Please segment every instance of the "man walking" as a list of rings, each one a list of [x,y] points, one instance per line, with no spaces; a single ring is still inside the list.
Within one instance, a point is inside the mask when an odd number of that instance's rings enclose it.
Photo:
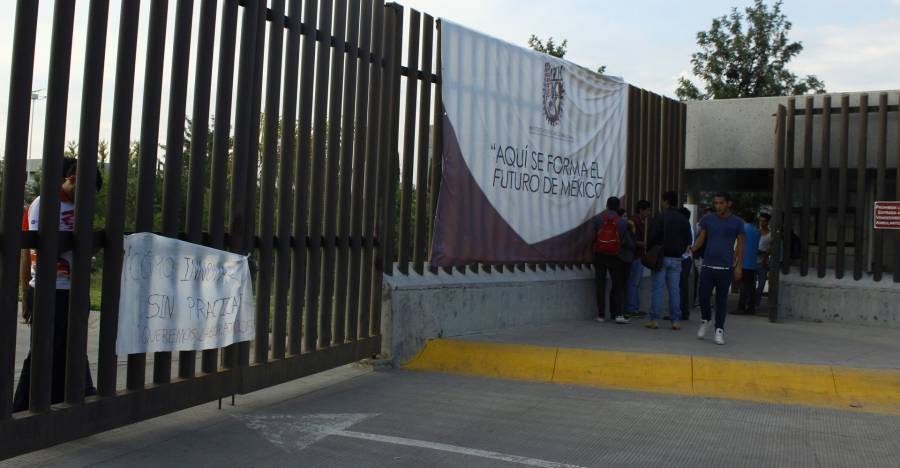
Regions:
[[[772,215],[766,212],[762,212],[759,216],[758,223],[760,234],[760,238],[758,255],[758,262],[759,268],[757,273],[758,277],[758,283],[756,295],[756,304],[761,306],[763,294],[767,281],[771,256],[772,234],[769,228],[769,223]]]
[[[606,209],[596,220],[594,226],[595,239],[594,254],[594,263],[598,314],[597,322],[605,322],[606,294],[606,277],[608,273],[611,278],[612,284],[609,303],[610,307],[610,319],[614,319],[617,324],[626,324],[630,321],[624,317],[625,281],[626,277],[625,263],[620,257],[623,239],[626,239],[627,222],[619,215],[620,201],[618,197],[610,197],[607,202]]]
[[[732,199],[728,193],[720,192],[715,195],[714,201],[715,213],[705,216],[700,223],[700,231],[694,244],[689,248],[692,253],[697,251],[705,245],[704,258],[700,276],[700,302],[702,314],[702,321],[697,334],[699,339],[705,338],[711,317],[711,298],[714,288],[716,292],[715,343],[724,346],[724,328],[727,311],[729,289],[733,281],[740,281],[742,277],[742,267],[744,244],[744,223],[731,213]]]
[[[640,285],[645,269],[641,261],[646,249],[647,232],[646,231],[647,223],[651,210],[651,205],[649,201],[645,200],[639,200],[636,205],[636,210],[635,215],[632,221],[635,227],[636,248],[635,253],[635,257],[628,272],[627,287],[627,300],[626,311],[627,315],[636,316],[640,315]]]
[[[677,194],[673,192],[666,192],[662,199],[662,211],[651,221],[648,248],[655,246],[662,246],[663,262],[662,268],[652,273],[652,293],[651,316],[645,327],[652,329],[658,328],[658,322],[662,305],[663,287],[667,286],[669,298],[669,313],[672,323],[672,330],[681,330],[680,318],[681,312],[680,298],[681,292],[679,287],[682,267],[682,256],[691,244],[691,232],[689,220],[682,215],[677,208]]]
[[[760,231],[755,224],[755,216],[752,210],[748,210],[744,215],[744,222],[745,248],[742,262],[743,272],[740,289],[740,296],[738,310],[738,314],[743,314],[754,315],[757,304],[758,306],[756,292],[757,284],[758,256],[758,251],[761,235]]]
[[[72,251],[60,252],[57,263],[55,312],[53,324],[53,346],[51,393],[51,404],[63,402],[65,389],[67,335],[69,312],[69,295],[71,284]],[[76,184],[77,158],[63,158],[63,178],[60,189],[59,231],[73,231],[75,224],[75,205],[74,201]],[[18,384],[15,391],[13,407],[14,412],[27,410],[29,406],[30,393],[31,352],[24,361]],[[32,251],[30,283],[24,283],[23,319],[30,324],[35,291],[35,267],[36,255]],[[36,197],[25,213],[23,220],[23,229],[34,231],[39,229],[40,197]],[[86,396],[96,394],[86,360]],[[101,175],[98,169],[96,182],[98,192],[102,185]]]

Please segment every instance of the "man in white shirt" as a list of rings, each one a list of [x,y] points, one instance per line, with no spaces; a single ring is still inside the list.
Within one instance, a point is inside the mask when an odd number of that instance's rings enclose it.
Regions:
[[[71,282],[72,250],[59,253],[56,278],[56,294],[53,339],[53,367],[51,389],[51,403],[58,403],[63,401],[65,393],[65,369],[69,311],[69,293]],[[77,164],[77,158],[63,158],[63,178],[60,189],[60,202],[59,231],[73,231],[75,224],[75,195]],[[28,409],[29,404],[31,357],[30,351],[24,362],[19,381],[15,393],[13,407],[14,412]],[[30,324],[35,290],[36,260],[37,256],[35,251],[31,251],[31,280],[23,284],[23,319]],[[23,230],[37,231],[39,227],[40,197],[36,197],[23,215]],[[85,370],[86,374],[86,395],[96,395],[88,365]],[[97,191],[102,187],[102,178],[98,169],[97,176]]]

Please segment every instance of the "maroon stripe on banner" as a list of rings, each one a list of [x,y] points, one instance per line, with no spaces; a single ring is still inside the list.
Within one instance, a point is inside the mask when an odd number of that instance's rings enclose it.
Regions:
[[[591,261],[591,247],[593,238],[592,219],[567,232],[532,245],[528,244],[511,228],[488,200],[471,174],[462,156],[455,131],[449,119],[443,118],[444,157],[441,188],[434,225],[432,267],[448,267],[466,265],[476,262],[490,263],[541,262],[564,262],[587,263]],[[490,240],[477,233],[492,232]]]

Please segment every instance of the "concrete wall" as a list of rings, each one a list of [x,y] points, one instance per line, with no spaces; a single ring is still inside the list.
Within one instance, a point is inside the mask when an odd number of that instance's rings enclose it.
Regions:
[[[560,321],[593,319],[596,315],[595,283],[593,269],[586,268],[572,270],[487,273],[448,274],[441,270],[437,275],[427,272],[423,276],[412,272],[407,276],[397,273],[392,277],[386,277],[383,284],[382,321],[382,354],[398,364],[407,362],[421,350],[427,339],[460,336],[511,327],[545,324]],[[641,286],[640,311],[650,311],[650,280],[646,274]],[[667,308],[664,304],[661,314],[666,314]]]
[[[802,277],[797,273],[781,276],[779,299],[779,316],[797,319],[848,323],[858,325],[867,325],[887,327],[900,329],[900,285],[887,276],[879,282],[874,281],[869,277],[865,277],[858,281],[852,280],[852,274],[841,279],[836,278],[833,271],[828,271],[825,278],[818,278],[813,270],[808,277]]]
[[[429,338],[458,336],[502,328],[550,323],[555,321],[588,319],[596,315],[593,270],[581,269],[555,271],[487,273],[448,274],[442,271],[435,275],[429,272],[422,275],[411,273],[408,277],[398,273],[391,277],[384,277],[382,312],[383,354],[397,363],[405,363],[419,352]]]
[[[787,104],[788,97],[774,97],[700,101],[687,102],[685,164],[687,170],[700,169],[769,169],[773,168],[775,115],[779,104]],[[898,115],[896,111],[888,114],[888,167],[896,167]],[[867,161],[869,168],[876,168],[878,124],[877,113],[870,112],[868,126],[869,139]],[[849,134],[850,168],[856,168],[855,154],[859,138],[859,116],[851,114]],[[803,166],[803,132],[806,116],[796,116],[795,161],[798,168]],[[833,114],[831,121],[831,167],[838,167],[838,155],[839,114]],[[820,167],[821,127],[821,116],[815,116],[813,120],[813,167]],[[889,105],[897,105],[900,91],[887,91]],[[878,105],[880,91],[868,92],[870,106]],[[832,107],[839,107],[843,93],[831,94]],[[846,93],[850,98],[850,106],[858,106],[860,93]],[[796,101],[798,109],[805,106],[805,96],[797,96]],[[824,94],[814,97],[814,105],[820,108]]]

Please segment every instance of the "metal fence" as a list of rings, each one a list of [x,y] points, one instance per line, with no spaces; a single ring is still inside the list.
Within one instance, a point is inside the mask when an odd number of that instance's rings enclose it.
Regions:
[[[54,5],[40,195],[40,231],[22,232],[28,129],[37,22],[38,1],[17,0],[0,220],[0,459],[240,393],[247,393],[379,353],[382,275],[424,273],[441,177],[440,25],[431,16],[378,0],[201,0],[195,17],[193,0],[176,1],[170,76],[163,76],[169,1],[121,1],[116,62],[104,64],[110,1],[91,0],[85,50],[72,50],[75,6],[71,0],[57,0]],[[207,351],[115,356],[123,234],[147,231],[249,255],[255,263],[256,337],[253,342]],[[627,207],[644,197],[656,203],[665,189],[681,191],[684,160],[684,104],[630,86],[627,161]],[[71,54],[85,53],[80,123],[75,232],[58,232],[57,225]],[[22,249],[37,250],[37,289],[31,333],[32,350],[30,411],[12,413],[19,286],[18,269]],[[64,403],[58,405],[51,397],[56,259],[59,252],[74,251],[68,323]],[[113,118],[105,180],[105,225],[93,225],[91,214],[98,208],[93,181],[96,173],[104,67],[114,66]],[[86,357],[93,253],[103,252],[98,354]],[[140,8],[150,5],[144,88],[134,89]],[[85,396],[85,358],[97,363],[97,396]],[[132,145],[131,120],[140,119],[139,146]],[[162,116],[163,85],[169,83],[167,116]],[[132,115],[135,93],[143,100],[140,115]],[[550,264],[530,268],[570,268],[574,265]],[[486,270],[527,267],[523,265],[481,267]],[[185,136],[185,117],[191,121],[189,145]],[[160,123],[166,125],[165,143],[160,145]],[[400,65],[404,44],[407,48],[407,66]],[[404,16],[408,16],[408,37],[403,37]],[[129,197],[129,184],[137,184],[133,201]],[[194,87],[188,113],[187,87]]]
[[[896,149],[896,167],[888,170],[889,134],[893,132],[900,141],[900,109],[897,104],[890,105],[888,93],[881,93],[871,103],[868,94],[860,94],[858,103],[852,106],[848,95],[840,96],[840,102],[832,102],[832,96],[807,96],[799,102],[791,97],[785,106],[779,105],[776,116],[773,228],[777,238],[781,274],[809,275],[812,269],[822,279],[831,271],[838,280],[851,271],[854,280],[860,280],[869,273],[874,281],[881,281],[886,273],[893,272],[893,282],[900,282],[900,234],[873,229],[873,202],[900,199],[900,144]],[[892,117],[897,127],[889,126]],[[855,137],[850,125],[856,125]],[[795,155],[799,146],[802,155]]]

